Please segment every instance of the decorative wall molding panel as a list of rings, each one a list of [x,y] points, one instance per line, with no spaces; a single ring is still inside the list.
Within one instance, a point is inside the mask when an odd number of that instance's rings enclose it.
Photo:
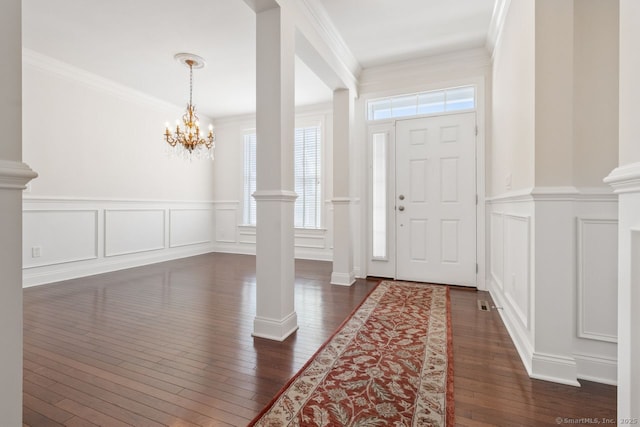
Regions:
[[[577,334],[581,338],[617,343],[617,291],[618,277],[617,270],[618,248],[618,219],[602,219],[577,217]]]
[[[213,244],[216,252],[234,253],[256,255],[256,226],[240,224],[242,216],[241,206],[239,201],[232,200],[214,201],[214,212],[215,240]],[[295,242],[295,258],[306,259],[328,261],[332,260],[332,253],[329,224],[327,228],[319,229],[296,229],[294,234]],[[325,213],[331,209],[330,201],[325,203]],[[326,215],[325,219],[329,221],[331,217]]]
[[[506,214],[504,226],[504,283],[503,287],[505,299],[512,311],[525,329],[530,329],[531,284],[530,280],[531,262],[530,248],[531,244],[531,217],[518,215]]]
[[[194,208],[190,209],[184,208],[179,209],[169,209],[169,247],[173,248],[191,245],[204,244],[210,244],[214,222],[211,209],[203,208]]]
[[[576,385],[579,378],[610,384],[616,384],[617,321],[618,317],[616,290],[617,283],[618,209],[617,194],[605,187],[591,188],[559,187],[549,188],[538,187],[514,191],[487,199],[488,237],[488,288],[529,374],[536,378]],[[547,305],[556,298],[555,286],[567,286],[561,294],[570,296],[559,305],[573,314],[572,336],[565,336],[567,329],[554,338],[553,331],[545,330],[544,334],[551,334],[544,352],[539,350],[535,334],[540,332],[540,319],[547,319],[550,313]],[[546,257],[553,265],[536,265],[536,236],[545,235],[543,230],[553,231],[559,222],[571,224],[572,219],[575,227],[564,234],[571,242],[562,241],[563,255],[554,263],[555,257]],[[535,270],[546,269],[561,273],[557,277],[566,277],[553,286],[537,285]],[[555,353],[552,344],[558,342],[572,342],[570,355],[560,346]],[[573,248],[572,253],[566,254],[565,247]]]
[[[104,214],[104,256],[107,257],[124,255],[165,249],[165,209],[105,209]]]
[[[23,286],[31,286],[127,268],[210,252],[214,250],[212,240],[214,202],[79,199],[67,198],[36,198],[25,195],[23,199]]]
[[[503,282],[504,284],[504,214],[501,212],[492,212],[490,216],[490,261],[491,265],[490,269],[491,279],[495,285],[497,285],[499,289],[504,290]]]
[[[24,268],[46,267],[52,265],[83,261],[98,258],[98,210],[81,210],[26,210],[23,214],[23,251],[22,255]]]
[[[305,259],[325,261],[332,261],[332,252],[329,246],[328,231],[325,229],[295,229],[294,235],[295,243],[295,257],[298,259]],[[237,245],[229,246],[216,246],[216,251],[223,252],[250,254],[255,254],[256,234],[256,226],[238,225],[238,238]]]

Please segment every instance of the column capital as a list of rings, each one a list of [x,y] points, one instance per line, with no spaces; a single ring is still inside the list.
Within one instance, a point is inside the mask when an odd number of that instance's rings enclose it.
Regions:
[[[22,190],[26,188],[27,183],[38,176],[38,174],[32,170],[29,166],[24,163],[18,161],[0,160],[0,189],[17,189]]]
[[[337,205],[347,205],[351,203],[351,198],[349,197],[336,197],[331,199],[332,204]]]
[[[616,194],[623,193],[640,192],[640,162],[630,164],[621,166],[620,166],[612,171],[603,181],[611,186]]]
[[[298,196],[294,191],[282,190],[257,190],[252,195],[256,201],[272,201],[291,202],[295,202]]]

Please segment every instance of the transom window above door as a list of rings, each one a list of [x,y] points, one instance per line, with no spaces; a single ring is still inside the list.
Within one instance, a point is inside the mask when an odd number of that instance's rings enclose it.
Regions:
[[[449,112],[469,111],[475,109],[475,86],[464,86],[462,87],[450,88],[442,90],[430,91],[408,94],[376,99],[368,101],[367,106],[367,119],[370,121],[392,119],[392,118],[416,116]]]

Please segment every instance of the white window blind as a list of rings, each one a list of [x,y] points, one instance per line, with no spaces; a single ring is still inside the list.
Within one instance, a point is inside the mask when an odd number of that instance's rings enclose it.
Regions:
[[[320,156],[320,126],[310,126],[312,127],[295,128],[295,190],[298,195],[295,205],[295,227],[302,228],[320,228],[320,222],[321,195]]]
[[[294,226],[298,228],[321,228],[321,195],[321,125],[295,128],[294,169],[295,176],[294,189],[298,196],[295,203]],[[251,195],[256,189],[256,134],[247,134],[244,138],[244,193],[243,197],[244,223],[250,225],[256,225],[256,212],[255,201]]]

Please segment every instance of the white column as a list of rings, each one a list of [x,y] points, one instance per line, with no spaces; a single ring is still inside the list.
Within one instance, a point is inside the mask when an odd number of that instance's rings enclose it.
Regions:
[[[348,89],[336,89],[333,95],[333,199],[334,230],[333,247],[333,270],[331,278],[331,284],[349,286],[355,282],[355,276],[353,268],[353,243],[350,211],[351,207],[349,170],[350,156],[350,142],[353,123],[353,99]]]
[[[22,426],[22,195],[22,191],[29,180],[37,175],[21,162],[22,82],[21,77],[21,0],[6,0],[0,7],[0,56],[2,60],[0,64],[0,127],[3,131],[0,147],[0,270],[2,276],[0,283],[0,416],[2,426]]]
[[[618,286],[618,374],[617,413],[618,419],[640,419],[640,225],[640,123],[638,119],[640,111],[637,100],[640,95],[640,84],[638,77],[640,70],[640,52],[637,47],[640,36],[640,3],[636,0],[619,0],[620,43],[619,48],[620,63],[619,76],[619,166],[604,180],[610,184],[619,195]]]
[[[254,194],[257,209],[256,280],[256,312],[253,336],[282,341],[299,328],[294,303],[294,284],[295,276],[294,253],[294,204],[297,196],[293,190],[294,176],[293,164],[294,146],[294,45],[295,29],[290,18],[283,9],[277,7],[257,12],[257,133],[257,190]]]

